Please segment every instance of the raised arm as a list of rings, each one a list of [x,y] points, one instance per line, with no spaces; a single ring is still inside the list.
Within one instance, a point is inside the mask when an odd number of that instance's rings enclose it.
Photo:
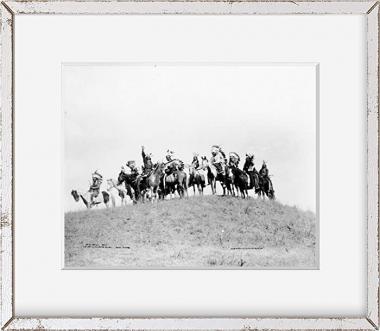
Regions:
[[[145,150],[144,146],[141,146],[142,150],[142,156],[144,165],[146,162],[146,157]]]

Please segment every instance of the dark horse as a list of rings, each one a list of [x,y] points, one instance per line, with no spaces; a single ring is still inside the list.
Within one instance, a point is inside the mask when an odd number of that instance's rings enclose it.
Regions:
[[[254,159],[253,155],[246,155],[246,159],[243,168],[244,172],[248,174],[250,181],[248,186],[248,190],[255,188],[255,193],[259,193],[260,189],[260,186],[259,175],[257,171],[254,166],[253,157]]]
[[[117,185],[121,185],[124,182],[125,186],[128,196],[130,197],[134,204],[136,203],[140,196],[135,175],[133,175],[127,174],[121,171],[118,176],[117,183]],[[132,188],[133,190],[135,192],[132,192]]]
[[[197,169],[192,166],[190,166],[189,171],[189,182],[188,186],[190,187],[193,186],[194,195],[195,195],[195,191],[196,187],[197,187],[199,195],[203,195],[203,191],[206,185],[206,174],[207,176],[206,170],[202,169]]]
[[[144,177],[139,176],[137,179],[137,187],[140,193],[143,192],[149,193],[150,199],[152,202],[158,195],[161,199],[162,198],[161,185],[164,175],[164,170],[165,164],[163,163],[159,163],[155,164],[153,169],[151,173]]]
[[[275,196],[273,186],[271,181],[269,177],[267,176],[264,177],[264,176],[259,175],[259,188],[257,192],[261,198],[261,196],[265,197],[265,194],[269,199],[274,200],[275,198]]]
[[[174,170],[173,172],[168,174],[164,176],[162,183],[162,191],[165,195],[170,194],[171,198],[173,194],[177,190],[180,197],[182,199],[185,195],[188,196],[187,178],[187,174],[182,170]]]
[[[249,188],[248,184],[249,180],[248,178],[248,174],[243,171],[240,169],[235,165],[230,165],[229,167],[231,170],[233,176],[232,177],[232,184],[240,191],[242,198],[248,198],[248,188]]]

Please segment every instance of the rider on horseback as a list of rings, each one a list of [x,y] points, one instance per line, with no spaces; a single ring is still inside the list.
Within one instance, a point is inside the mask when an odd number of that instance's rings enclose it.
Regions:
[[[253,183],[254,181],[255,189],[258,190],[259,188],[259,178],[258,173],[255,167],[254,160],[254,154],[252,153],[247,153],[246,155],[246,159],[245,163],[243,167],[243,171],[244,171],[251,176]]]
[[[147,154],[146,155],[144,146],[142,146],[142,150],[143,166],[142,176],[145,177],[149,176],[153,170],[153,163],[151,159],[152,155],[151,153]]]
[[[179,160],[174,158],[174,152],[171,150],[167,150],[166,159],[167,160],[165,172],[168,176],[178,170],[182,170],[184,165],[182,161]]]
[[[189,180],[192,184],[199,176],[200,180],[202,180],[204,182],[206,181],[207,175],[204,164],[203,157],[202,160],[202,165],[199,160],[199,154],[194,152],[193,157],[190,167],[190,176]]]
[[[248,173],[249,171],[253,171],[255,170],[254,161],[254,154],[250,153],[247,153],[246,156],[246,161],[243,167],[243,170]]]
[[[237,169],[240,161],[240,156],[236,153],[234,152],[230,152],[229,157],[229,166],[232,167],[237,167]]]
[[[272,194],[274,193],[273,188],[272,182],[269,176],[269,171],[268,169],[265,161],[264,160],[261,168],[259,172],[259,174],[261,178],[263,181],[268,183],[268,188],[269,192],[272,192]]]
[[[194,153],[193,155],[193,159],[192,160],[191,165],[195,170],[199,170],[200,169],[200,165],[199,158],[198,159],[199,154],[198,153]]]
[[[218,174],[223,173],[224,173],[225,170],[226,158],[225,154],[218,145],[213,145],[211,149],[211,153],[212,155],[210,159],[210,163],[215,167],[218,173]]]
[[[97,198],[100,192],[100,187],[102,183],[103,179],[103,177],[96,169],[93,174],[92,172],[92,183],[89,189],[90,197],[90,204],[93,205],[100,203],[100,202],[95,201],[95,198]]]
[[[124,173],[131,176],[134,180],[139,176],[139,171],[136,165],[135,161],[131,160],[126,163],[127,168],[124,168]]]
[[[266,179],[270,178],[269,177],[269,171],[268,169],[265,161],[264,160],[261,168],[259,172],[260,176],[261,176]]]

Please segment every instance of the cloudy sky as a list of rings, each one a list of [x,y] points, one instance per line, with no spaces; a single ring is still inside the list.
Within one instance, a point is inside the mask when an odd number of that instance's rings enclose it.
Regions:
[[[226,152],[235,151],[243,157],[247,151],[255,154],[258,169],[263,160],[267,161],[278,200],[289,205],[295,205],[303,209],[316,211],[316,70],[314,65],[287,64],[179,63],[125,63],[121,64],[62,64],[62,106],[64,114],[64,183],[65,211],[84,207],[75,203],[69,193],[74,188],[82,191],[88,188],[92,172],[97,169],[107,178],[116,178],[121,167],[128,160],[135,160],[141,166],[141,145],[146,146],[146,150],[153,153],[153,161],[164,159],[166,149],[171,149],[186,163],[190,163],[194,152],[209,156],[211,144],[220,144]]]

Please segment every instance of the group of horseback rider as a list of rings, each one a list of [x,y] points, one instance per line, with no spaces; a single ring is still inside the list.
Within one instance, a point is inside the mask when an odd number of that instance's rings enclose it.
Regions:
[[[229,153],[229,160],[221,147],[217,145],[213,145],[211,149],[211,157],[209,162],[206,156],[199,158],[199,154],[194,153],[190,166],[194,172],[200,172],[209,170],[211,165],[215,171],[215,179],[219,176],[228,176],[226,168],[235,169],[239,169],[240,156],[234,152]],[[141,174],[135,161],[131,160],[121,167],[121,173],[130,176],[135,181],[138,179],[143,180],[151,174],[156,166],[153,162],[151,153],[147,153],[142,145],[141,152],[143,163]],[[259,188],[260,179],[265,180],[272,186],[269,176],[269,171],[264,160],[259,173],[255,167],[253,154],[247,153],[245,162],[243,167],[243,171],[246,175],[249,174],[249,178],[252,183],[251,187],[256,188],[256,193]],[[184,170],[185,164],[180,160],[175,158],[173,150],[167,150],[165,158],[165,166],[164,171],[167,176],[176,172]],[[88,192],[90,193],[90,203],[95,204],[95,200],[98,196],[100,192],[100,188],[103,181],[103,176],[96,170],[92,175],[92,182]],[[221,182],[224,190],[223,183],[224,179]]]

